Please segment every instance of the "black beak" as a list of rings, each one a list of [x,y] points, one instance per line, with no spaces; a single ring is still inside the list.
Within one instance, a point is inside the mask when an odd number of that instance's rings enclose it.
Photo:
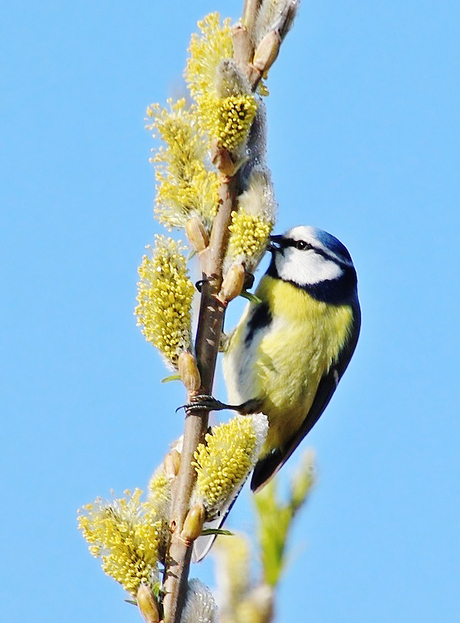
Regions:
[[[274,253],[272,252],[280,251],[283,247],[283,242],[284,236],[282,235],[274,235],[269,238],[270,242],[268,247],[268,251]]]

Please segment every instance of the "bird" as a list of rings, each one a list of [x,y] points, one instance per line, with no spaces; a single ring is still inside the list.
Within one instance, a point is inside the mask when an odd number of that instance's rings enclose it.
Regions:
[[[208,396],[199,396],[196,404],[186,405],[190,408],[204,407],[214,410],[232,409],[244,415],[261,412],[268,417],[268,434],[253,471],[251,482],[251,490],[256,493],[278,472],[319,419],[329,402],[354,353],[360,332],[361,314],[357,290],[357,275],[348,249],[334,236],[318,228],[301,225],[292,228],[281,235],[270,235],[268,250],[271,254],[270,264],[236,327],[228,338],[223,360],[223,374],[227,389],[229,404]],[[193,558],[195,562],[202,560],[212,546],[215,536],[200,537],[194,544]],[[238,490],[206,527],[221,528],[238,495]]]
[[[291,228],[283,234],[271,236],[268,249],[271,254],[270,264],[230,338],[223,359],[223,374],[227,389],[229,404],[217,408],[231,408],[242,414],[263,412],[269,420],[268,435],[252,474],[251,489],[256,493],[274,476],[290,457],[324,412],[355,350],[360,331],[361,313],[357,290],[357,274],[350,254],[345,246],[334,236],[318,228],[302,225]]]

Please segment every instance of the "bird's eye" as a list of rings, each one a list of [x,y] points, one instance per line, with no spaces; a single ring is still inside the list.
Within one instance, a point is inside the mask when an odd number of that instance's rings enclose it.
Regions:
[[[311,245],[310,245],[306,242],[302,240],[296,241],[295,246],[295,247],[300,250],[304,250],[308,248],[311,248]]]

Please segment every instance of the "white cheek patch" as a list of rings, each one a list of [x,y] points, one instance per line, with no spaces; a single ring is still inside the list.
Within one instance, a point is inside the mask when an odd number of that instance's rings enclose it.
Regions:
[[[306,285],[313,285],[326,280],[332,280],[340,277],[343,273],[342,268],[334,262],[318,254],[311,250],[305,251],[289,248],[284,250],[284,255],[280,253],[276,258],[276,266],[280,278],[286,281],[290,281],[296,283],[301,286]]]
[[[338,245],[344,246],[339,241],[325,232],[309,226],[297,226],[288,231],[284,234],[286,238],[290,238],[297,241],[302,240],[311,244],[336,260],[349,266],[353,266],[352,261],[347,259],[343,254],[339,255],[321,241],[324,235],[336,241]],[[346,253],[345,246],[343,248]]]

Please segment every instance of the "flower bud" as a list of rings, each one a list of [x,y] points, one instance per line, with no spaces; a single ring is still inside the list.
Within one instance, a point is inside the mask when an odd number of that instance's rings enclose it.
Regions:
[[[178,475],[180,467],[180,454],[175,448],[166,455],[163,463],[166,476],[171,480],[172,480]]]
[[[279,53],[281,43],[281,39],[279,35],[276,31],[272,30],[265,35],[257,47],[254,56],[252,64],[261,74],[265,74],[273,64]]]
[[[219,97],[223,98],[227,97],[250,94],[250,86],[241,70],[233,59],[224,59],[218,64],[215,80],[215,88]]]
[[[197,392],[201,385],[201,379],[195,358],[189,351],[185,351],[180,354],[178,361],[178,367],[181,379],[188,392]]]
[[[245,67],[249,62],[253,54],[253,44],[249,32],[252,28],[252,25],[237,23],[233,28],[232,34],[233,48],[234,53],[233,57],[238,64],[242,67]]]
[[[204,250],[208,246],[209,242],[209,237],[207,232],[200,218],[194,217],[187,221],[185,226],[186,232],[188,239],[196,252],[199,253]]]
[[[220,299],[224,302],[228,302],[240,295],[244,285],[245,277],[245,271],[242,264],[233,264],[230,268],[224,278],[219,296]]]
[[[217,607],[211,592],[206,586],[197,579],[190,579],[188,586],[183,613],[181,619],[181,623],[217,623]]]
[[[147,623],[159,623],[160,620],[158,608],[156,601],[149,587],[142,583],[141,583],[137,592],[137,603],[141,614],[146,622]]]
[[[194,541],[201,535],[203,526],[205,519],[205,509],[203,503],[197,503],[188,511],[181,534],[181,539],[188,541]]]

